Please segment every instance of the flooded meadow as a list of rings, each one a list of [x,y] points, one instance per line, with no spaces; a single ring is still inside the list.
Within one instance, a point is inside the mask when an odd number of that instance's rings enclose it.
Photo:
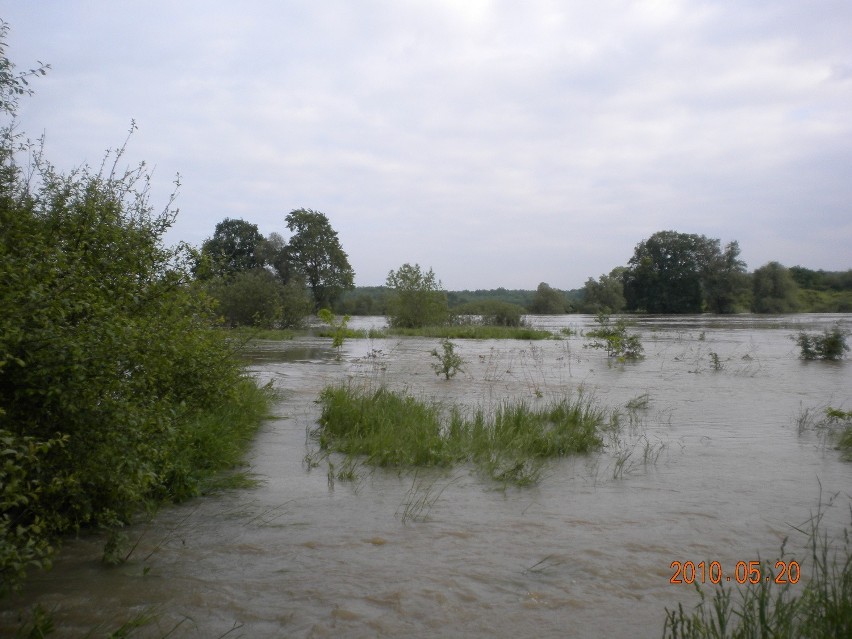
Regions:
[[[437,376],[432,367],[436,338],[347,339],[338,353],[329,339],[310,337],[256,343],[246,355],[251,373],[280,392],[276,415],[262,427],[247,463],[260,484],[255,488],[231,491],[168,508],[127,531],[134,546],[126,563],[112,567],[102,564],[103,539],[94,535],[67,542],[52,570],[31,578],[21,595],[3,602],[0,633],[15,628],[19,610],[38,604],[53,614],[57,637],[104,636],[131,619],[140,626],[132,636],[149,637],[657,637],[662,633],[666,608],[697,603],[694,586],[672,583],[673,562],[719,562],[725,576],[735,577],[737,563],[777,559],[783,542],[785,558],[799,560],[807,578],[808,538],[799,531],[820,507],[825,531],[834,536],[851,522],[852,466],[811,423],[827,407],[852,408],[852,362],[802,361],[792,336],[800,330],[852,329],[852,315],[638,317],[630,330],[640,335],[645,358],[622,363],[588,346],[593,316],[530,316],[531,325],[553,331],[558,339],[535,341],[499,340],[453,340],[465,365],[452,380]],[[495,481],[467,465],[416,469],[374,468],[320,452],[312,436],[321,410],[316,401],[324,386],[341,383],[392,388],[426,401],[473,410],[509,400],[535,404],[580,394],[615,416],[620,427],[607,433],[601,451],[547,461],[537,484],[520,487]],[[352,318],[351,328],[382,327],[384,318]]]

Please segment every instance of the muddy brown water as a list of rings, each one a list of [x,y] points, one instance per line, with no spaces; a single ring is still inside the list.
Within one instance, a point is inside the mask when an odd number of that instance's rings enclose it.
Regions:
[[[641,334],[646,356],[641,362],[620,364],[609,361],[602,351],[585,348],[589,316],[536,317],[531,322],[552,330],[571,328],[575,335],[551,341],[454,340],[467,366],[453,381],[440,380],[431,368],[434,339],[348,339],[338,357],[327,339],[302,338],[289,342],[263,342],[249,355],[252,374],[282,391],[277,415],[262,428],[248,462],[262,485],[170,507],[129,531],[137,546],[126,565],[110,568],[101,564],[102,539],[88,537],[67,542],[52,571],[33,577],[20,597],[1,602],[0,635],[14,628],[17,611],[38,603],[53,613],[58,637],[102,636],[138,613],[152,620],[134,636],[207,637],[655,637],[661,635],[666,607],[697,602],[693,587],[671,583],[673,561],[717,562],[732,577],[737,563],[777,558],[782,541],[788,537],[785,559],[807,560],[806,538],[793,528],[807,522],[822,498],[826,529],[833,535],[849,522],[852,467],[814,431],[800,433],[796,422],[805,410],[852,406],[852,362],[803,362],[790,336],[800,329],[819,330],[838,323],[852,329],[852,317],[843,314],[723,318],[707,316],[641,318],[633,329]],[[313,446],[306,436],[319,415],[315,399],[324,385],[348,379],[406,389],[417,397],[474,406],[515,398],[536,402],[583,391],[602,406],[622,409],[624,427],[602,452],[549,463],[539,485],[520,489],[494,483],[467,467],[402,473],[362,468],[356,481],[329,481],[327,459],[311,470],[303,461]],[[382,326],[383,318],[355,318],[354,327]],[[642,403],[630,419],[626,403]],[[710,353],[717,353],[722,369],[715,371]]]

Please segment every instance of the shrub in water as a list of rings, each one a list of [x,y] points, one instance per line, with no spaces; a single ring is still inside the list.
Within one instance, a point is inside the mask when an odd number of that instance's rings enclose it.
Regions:
[[[818,334],[810,334],[800,330],[798,335],[791,337],[800,346],[800,358],[807,360],[821,359],[826,360],[840,360],[849,349],[847,342],[848,332],[843,330],[838,325],[832,329],[824,331],[822,335]]]
[[[592,348],[602,348],[606,350],[608,356],[617,358],[622,361],[628,359],[638,359],[642,357],[643,348],[638,335],[627,333],[627,321],[620,318],[613,324],[608,314],[602,312],[597,315],[596,321],[598,328],[588,332],[587,335],[596,339],[588,346]]]
[[[440,354],[436,348],[431,352],[432,356],[438,359],[438,362],[432,364],[437,376],[443,374],[447,380],[454,376],[458,371],[462,370],[462,365],[466,362],[458,355],[454,351],[455,345],[446,338],[441,341],[442,352]]]

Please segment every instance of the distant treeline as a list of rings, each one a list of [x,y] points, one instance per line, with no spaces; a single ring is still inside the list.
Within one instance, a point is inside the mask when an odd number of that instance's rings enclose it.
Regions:
[[[771,262],[773,266],[757,275],[777,275],[775,265],[789,274],[790,278],[785,284],[793,294],[787,310],[777,312],[852,312],[852,269],[845,271],[812,270],[801,266],[786,268]],[[447,291],[447,298],[450,311],[488,300],[510,303],[522,307],[529,313],[534,312],[537,290],[501,288],[493,289]],[[386,315],[389,296],[392,292],[389,288],[382,286],[356,287],[343,293],[332,308],[337,314],[360,315]],[[566,290],[550,289],[564,297],[566,311],[554,311],[572,313],[595,313],[602,309],[591,292],[601,284],[593,281],[594,285],[587,284],[586,288]],[[746,273],[746,281],[753,286],[745,288],[747,303],[750,291],[753,300],[754,281],[747,281],[755,276]],[[623,294],[623,286],[616,272],[618,294]],[[743,312],[753,310],[750,306],[744,305],[737,309]],[[624,309],[623,305],[611,310],[619,311]]]
[[[545,314],[553,314],[579,312],[583,294],[582,288],[566,291],[549,287],[546,283],[542,283],[538,289],[532,290],[502,288],[453,291],[446,291],[447,301],[450,312],[477,306],[483,302],[495,301],[508,303],[521,307],[528,313],[541,312]],[[383,286],[358,287],[344,292],[334,305],[333,309],[337,314],[360,315],[387,315],[387,301],[393,292],[390,288]]]

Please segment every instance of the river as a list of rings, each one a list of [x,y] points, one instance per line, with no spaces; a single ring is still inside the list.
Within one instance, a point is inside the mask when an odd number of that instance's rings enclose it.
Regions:
[[[786,537],[786,558],[799,560],[807,574],[806,537],[797,531],[822,504],[825,529],[832,535],[848,524],[852,469],[817,431],[799,429],[800,418],[831,406],[849,410],[852,403],[852,362],[801,361],[791,336],[800,329],[821,330],[837,323],[852,329],[850,315],[640,317],[632,330],[640,334],[646,358],[621,364],[586,346],[592,316],[531,316],[531,323],[555,331],[570,327],[572,335],[547,341],[455,340],[456,352],[466,360],[465,369],[449,382],[435,375],[430,354],[439,341],[425,338],[348,339],[338,355],[327,339],[305,337],[287,342],[261,342],[247,355],[250,371],[262,382],[272,381],[281,394],[276,415],[261,428],[248,462],[261,483],[257,488],[230,492],[167,508],[129,532],[138,544],[127,564],[110,568],[100,562],[103,541],[93,536],[67,542],[51,571],[31,578],[21,596],[4,602],[0,630],[12,628],[16,609],[39,603],[54,614],[58,637],[101,636],[137,614],[149,621],[133,637],[658,637],[668,608],[697,602],[694,587],[671,583],[673,561],[717,562],[732,576],[737,563],[776,558]],[[330,478],[327,458],[311,469],[304,458],[316,448],[308,436],[318,417],[317,395],[325,385],[348,379],[404,389],[421,398],[472,406],[519,398],[533,403],[580,391],[602,406],[621,409],[623,428],[602,452],[551,462],[537,486],[519,488],[495,483],[466,466],[412,473],[362,468],[353,482]],[[384,318],[353,318],[353,327],[382,326]]]

